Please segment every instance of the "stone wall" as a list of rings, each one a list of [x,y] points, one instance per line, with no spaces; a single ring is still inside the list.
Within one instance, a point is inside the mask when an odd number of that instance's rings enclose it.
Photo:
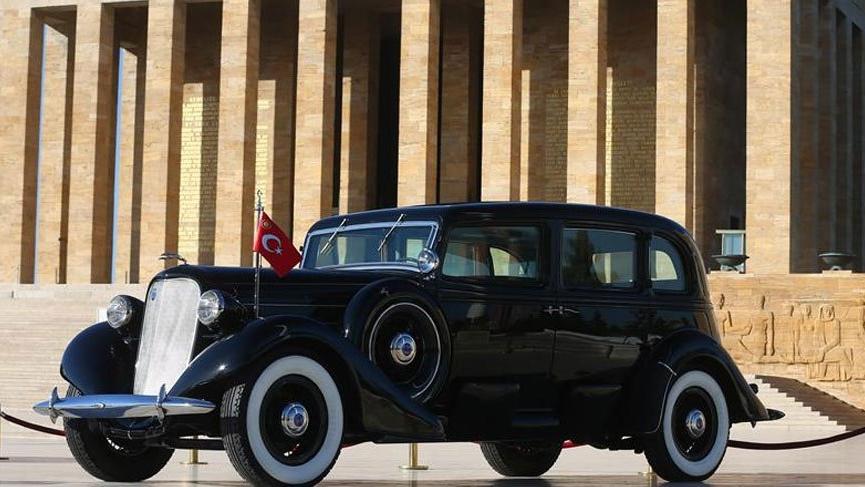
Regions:
[[[744,372],[796,378],[836,396],[861,408],[865,408],[865,275],[842,271],[819,274],[760,275],[712,272],[709,277],[717,324],[722,336],[722,343]]]

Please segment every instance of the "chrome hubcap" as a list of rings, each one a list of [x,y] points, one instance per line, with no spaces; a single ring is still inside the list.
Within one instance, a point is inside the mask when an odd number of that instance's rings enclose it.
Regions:
[[[285,433],[291,437],[299,437],[305,433],[309,424],[309,417],[306,408],[300,403],[293,402],[285,406],[281,414],[281,425]]]
[[[694,409],[688,413],[685,419],[685,424],[686,430],[689,436],[694,439],[700,438],[706,432],[706,419],[704,413],[698,409]]]
[[[406,333],[398,333],[392,340],[390,346],[390,353],[393,360],[400,365],[408,365],[416,358],[416,343],[413,337]]]

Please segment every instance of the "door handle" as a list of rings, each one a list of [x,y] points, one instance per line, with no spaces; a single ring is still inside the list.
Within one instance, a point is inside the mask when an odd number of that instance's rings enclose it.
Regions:
[[[562,306],[556,307],[550,305],[545,308],[543,308],[543,312],[551,316],[555,314],[562,314]]]
[[[566,313],[570,313],[575,315],[579,315],[581,311],[574,309],[562,307],[560,305],[560,314],[564,315]]]

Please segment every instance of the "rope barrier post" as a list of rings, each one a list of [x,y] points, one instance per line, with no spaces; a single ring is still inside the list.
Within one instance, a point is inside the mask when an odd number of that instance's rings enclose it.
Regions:
[[[406,465],[401,465],[399,469],[410,471],[419,471],[428,470],[430,466],[419,464],[419,447],[417,443],[411,443],[409,446],[409,463]]]
[[[648,486],[653,487],[657,487],[657,479],[658,479],[657,475],[653,470],[651,466],[648,466],[646,472],[640,472],[640,475],[646,479]]]
[[[0,461],[5,461],[9,460],[9,458],[2,455],[2,419],[0,419]],[[0,412],[2,412],[2,405],[0,405]]]
[[[181,462],[182,465],[193,466],[203,465],[207,465],[207,462],[201,462],[199,459],[199,450],[194,448],[189,450],[188,460],[184,462]],[[197,439],[197,436],[193,437]]]

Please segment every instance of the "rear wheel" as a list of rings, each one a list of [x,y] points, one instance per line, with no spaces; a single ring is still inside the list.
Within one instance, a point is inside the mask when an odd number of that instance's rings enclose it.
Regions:
[[[136,482],[145,480],[157,474],[167,463],[174,453],[173,449],[145,446],[142,442],[110,438],[90,428],[88,421],[83,419],[64,419],[63,423],[67,442],[73,456],[80,466],[94,477],[111,482]],[[80,391],[73,386],[69,386],[66,397],[81,396]]]
[[[550,443],[546,442],[481,442],[481,450],[490,467],[503,476],[534,477],[540,476],[547,472],[555,463],[561,452],[561,442]]]
[[[644,442],[646,458],[656,473],[667,481],[702,481],[711,476],[717,469],[725,455],[730,425],[728,409],[723,390],[712,376],[703,371],[693,370],[679,376],[673,384],[667,395],[661,426],[658,431],[646,437]]]
[[[225,393],[220,411],[224,447],[235,469],[248,481],[256,485],[303,486],[316,484],[330,471],[339,455],[343,432],[343,409],[339,389],[329,371],[313,359],[303,356],[291,355],[276,360],[265,368],[254,381],[236,386]]]

